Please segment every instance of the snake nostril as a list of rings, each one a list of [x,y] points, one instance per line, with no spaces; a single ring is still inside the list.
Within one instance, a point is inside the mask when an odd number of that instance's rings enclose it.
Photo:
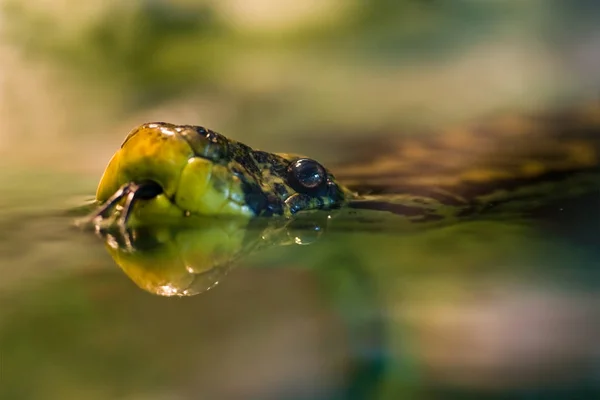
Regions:
[[[210,131],[200,126],[191,126],[190,128],[194,130],[197,134],[210,140],[209,135]]]

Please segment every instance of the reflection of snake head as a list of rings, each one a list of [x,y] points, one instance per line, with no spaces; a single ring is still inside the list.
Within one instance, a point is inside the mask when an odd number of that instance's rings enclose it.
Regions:
[[[111,230],[101,232],[107,250],[116,263],[137,286],[151,293],[163,296],[189,296],[201,293],[214,287],[228,272],[230,262],[244,251],[243,243],[246,230],[243,221],[231,220],[211,221],[200,229],[185,229],[175,230],[168,227],[142,227],[127,231]]]
[[[249,221],[242,219],[224,219],[193,217],[195,224],[194,228],[171,225],[144,226],[122,229],[111,228],[98,230],[110,255],[132,281],[141,288],[151,293],[163,296],[192,296],[210,289],[223,279],[234,262],[258,250],[272,246],[310,244],[318,240],[326,227],[329,220],[327,214],[307,214],[291,220],[277,219],[256,219]]]
[[[126,206],[125,215],[144,213],[147,220],[148,215],[212,215],[263,216],[278,215],[289,216],[303,210],[329,209],[341,206],[350,193],[338,184],[332,174],[315,160],[288,154],[274,154],[256,150],[202,127],[161,123],[149,123],[139,126],[130,133],[107,167],[97,190],[96,198],[99,202],[110,203],[109,207],[125,198],[143,200],[138,207],[130,208],[132,200]]]

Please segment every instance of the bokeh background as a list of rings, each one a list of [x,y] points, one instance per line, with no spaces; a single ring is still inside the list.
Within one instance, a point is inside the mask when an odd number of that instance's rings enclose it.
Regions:
[[[260,148],[276,151],[298,151],[332,158],[337,156],[335,147],[314,145],[317,138],[358,136],[374,132],[436,128],[500,110],[544,109],[559,102],[596,96],[600,80],[598,7],[594,1],[463,0],[450,2],[435,0],[372,1],[350,0],[307,1],[296,4],[265,0],[185,1],[32,1],[2,0],[2,18],[0,119],[2,123],[0,149],[2,162],[39,171],[54,169],[97,176],[122,138],[135,125],[152,119],[203,125]]]
[[[274,0],[92,0],[1,0],[0,15],[0,399],[104,399],[335,398],[336,389],[348,383],[353,348],[344,332],[356,330],[361,342],[378,342],[379,336],[357,328],[381,311],[369,293],[373,289],[385,306],[392,337],[390,356],[396,361],[382,391],[383,398],[416,397],[435,387],[459,389],[459,393],[512,390],[538,395],[558,381],[556,393],[584,395],[598,387],[595,379],[598,293],[579,284],[587,279],[560,273],[546,285],[536,273],[526,279],[511,269],[504,278],[445,275],[451,259],[466,271],[482,263],[506,259],[516,271],[524,264],[593,266],[595,260],[582,250],[574,253],[562,242],[546,241],[519,226],[488,230],[483,238],[476,227],[400,241],[378,237],[343,239],[330,251],[279,250],[249,262],[249,266],[306,263],[323,270],[336,263],[350,267],[362,262],[381,272],[400,246],[409,273],[386,290],[363,287],[356,296],[351,285],[333,290],[304,268],[240,269],[222,289],[186,302],[153,297],[137,288],[124,277],[94,238],[72,232],[65,219],[52,213],[77,205],[92,194],[106,163],[130,129],[143,122],[158,121],[202,125],[263,150],[306,153],[326,163],[345,158],[336,144],[374,135],[430,131],[504,111],[544,110],[598,98],[600,86],[600,3],[590,0],[311,0],[285,2]],[[449,237],[466,237],[472,245],[444,247],[446,256],[429,254]],[[357,350],[368,360],[386,358],[375,345]],[[525,241],[539,259],[515,253]],[[346,274],[334,268],[326,282],[342,282]],[[340,297],[353,325],[332,306]],[[376,361],[351,386],[379,371]],[[414,272],[432,264],[438,267],[433,277]],[[369,255],[383,243],[389,244],[377,260]],[[378,283],[394,281],[389,271],[373,279]],[[514,331],[519,328],[530,335],[524,343]],[[347,246],[356,246],[357,258],[347,253]],[[556,290],[565,279],[572,286]],[[468,356],[473,347],[482,358]],[[355,308],[366,308],[367,318]],[[426,344],[415,351],[415,342]]]

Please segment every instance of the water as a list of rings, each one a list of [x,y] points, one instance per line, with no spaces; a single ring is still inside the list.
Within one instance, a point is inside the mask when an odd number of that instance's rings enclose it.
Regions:
[[[241,1],[205,2],[132,1],[128,2],[3,1],[0,16],[0,119],[4,125],[0,132],[0,400],[111,399],[123,400],[268,399],[600,398],[598,334],[600,330],[598,270],[600,222],[598,194],[542,207],[525,219],[492,216],[450,225],[414,225],[388,213],[339,214],[296,226],[207,223],[200,229],[162,229],[136,232],[129,241],[115,234],[109,241],[73,226],[74,215],[66,211],[93,193],[106,164],[132,127],[150,121],[203,125],[258,149],[306,154],[330,166],[330,162],[361,161],[344,146],[366,138],[355,149],[376,160],[385,146],[376,137],[412,137],[420,132],[442,132],[468,121],[489,121],[490,115],[551,108],[579,97],[598,98],[598,8],[589,1],[561,2],[455,2],[327,1],[315,8],[308,3],[261,1],[248,8]],[[458,153],[441,153],[440,161],[451,161],[479,143],[459,140]],[[437,164],[438,157],[425,157],[415,173],[427,173]],[[532,151],[549,144],[542,138],[527,143]]]
[[[587,398],[599,395],[597,336],[600,332],[598,276],[598,198],[596,194],[540,210],[528,220],[484,218],[445,226],[416,227],[402,224],[399,217],[379,213],[363,218],[342,213],[314,216],[293,227],[271,222],[248,227],[238,222],[204,222],[201,229],[168,228],[131,232],[130,243],[115,233],[107,239],[73,226],[73,214],[53,210],[23,211],[3,216],[1,227],[0,267],[3,278],[0,288],[1,399],[196,399],[361,399],[498,397],[543,398]],[[149,292],[189,294],[185,297],[164,297]]]

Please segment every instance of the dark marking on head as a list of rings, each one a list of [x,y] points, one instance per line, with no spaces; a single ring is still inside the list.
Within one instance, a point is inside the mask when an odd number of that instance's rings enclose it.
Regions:
[[[271,194],[267,194],[267,199],[268,203],[267,208],[263,215],[269,216],[274,215],[283,215],[284,211],[283,207],[283,203],[280,199],[275,196]]]
[[[253,150],[252,155],[255,161],[260,165],[268,168],[271,174],[282,178],[286,178],[289,161],[279,155],[266,152],[258,150]]]
[[[281,200],[273,194],[268,194],[263,192],[258,184],[254,182],[249,182],[246,180],[242,180],[242,189],[244,192],[244,201],[256,216],[264,216],[283,215],[283,205]]]
[[[272,162],[273,158],[273,154],[266,152],[258,150],[253,150],[253,156],[256,161],[261,164],[268,164]]]
[[[289,192],[286,186],[280,183],[275,183],[274,185],[274,189],[281,198],[286,199],[288,196],[289,198]]]
[[[252,156],[253,151],[250,147],[244,144],[237,142],[232,142],[229,146],[230,152],[230,156],[231,160],[236,162],[245,168],[250,175],[257,179],[261,176],[261,170],[259,166]]]
[[[246,181],[242,181],[242,188],[244,192],[244,201],[253,212],[257,216],[267,209],[268,205],[268,200],[266,195],[265,195],[257,184]]]

